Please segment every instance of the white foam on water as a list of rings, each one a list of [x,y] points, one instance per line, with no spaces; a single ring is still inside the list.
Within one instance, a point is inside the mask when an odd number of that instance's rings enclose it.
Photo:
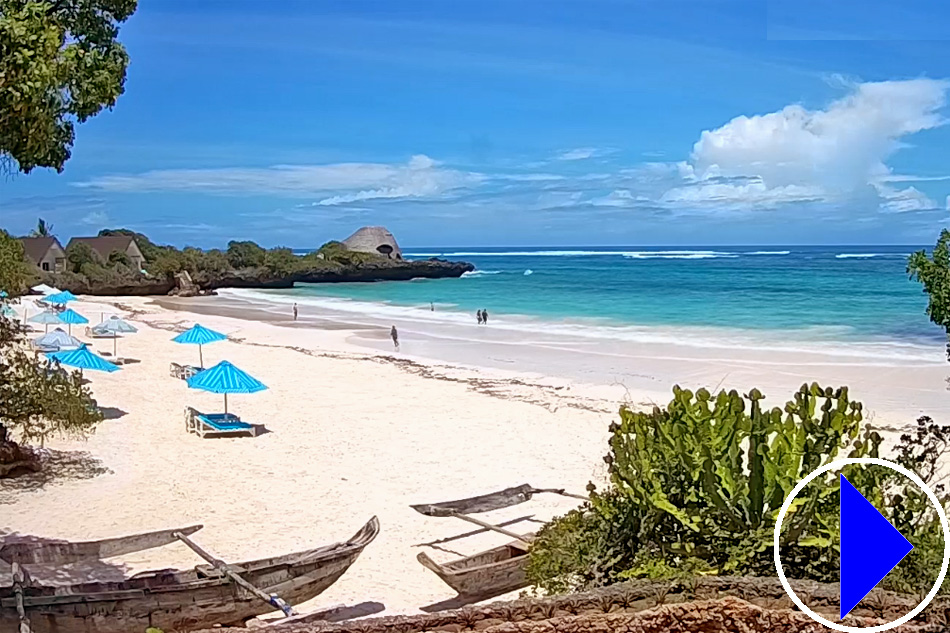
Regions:
[[[525,276],[529,276],[533,274],[534,272],[534,271],[530,269],[526,269],[523,274]]]
[[[567,257],[574,256],[621,256],[627,254],[629,251],[602,251],[580,250],[544,250],[542,251],[506,251],[502,252],[474,251],[465,251],[434,253],[425,253],[403,252],[404,256],[413,257],[435,256],[446,257],[487,256],[535,256],[552,257],[563,256]]]
[[[842,253],[835,256],[836,259],[863,258],[871,258],[879,256],[883,254],[875,253],[859,253],[855,254],[849,253]]]
[[[462,278],[477,277],[477,276],[492,275],[500,274],[504,271],[479,270],[471,271],[462,273]]]
[[[792,251],[759,251],[744,253],[728,252],[709,250],[654,250],[626,251],[560,250],[540,250],[538,251],[480,251],[430,252],[404,252],[404,256],[409,257],[547,257],[575,257],[618,256],[633,259],[650,259],[654,258],[669,259],[696,259],[735,258],[747,255],[789,255]]]
[[[705,259],[728,258],[738,258],[738,254],[729,252],[707,251],[642,251],[638,252],[624,253],[624,257],[630,259]]]

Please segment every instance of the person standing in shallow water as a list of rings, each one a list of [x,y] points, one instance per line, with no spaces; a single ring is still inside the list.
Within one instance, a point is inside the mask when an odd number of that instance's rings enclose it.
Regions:
[[[480,326],[483,322],[482,311],[479,309],[476,314],[477,320],[477,322]]]
[[[487,324],[488,320],[488,314],[487,310],[483,309],[481,312],[481,321],[483,324]]]
[[[390,335],[393,341],[395,350],[397,351],[399,350],[399,346],[398,333],[396,327],[392,325]]]
[[[294,303],[293,306],[293,317],[294,321],[296,321],[298,317],[298,308],[296,303]]]

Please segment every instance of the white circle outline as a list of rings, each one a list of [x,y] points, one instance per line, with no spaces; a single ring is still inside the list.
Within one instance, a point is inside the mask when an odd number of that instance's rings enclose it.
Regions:
[[[846,458],[834,461],[815,470],[799,482],[787,497],[778,515],[774,531],[774,560],[778,577],[787,594],[801,611],[824,626],[845,633],[881,633],[906,623],[919,614],[936,596],[946,576],[950,562],[950,527],[945,513],[937,497],[919,476],[898,464],[885,459],[863,457],[865,458]],[[832,470],[839,470],[843,467],[852,464],[872,464],[892,469],[910,479],[924,491],[937,510],[940,519],[944,537],[944,552],[942,565],[938,577],[931,590],[922,602],[907,614],[889,623],[870,627],[860,627],[843,625],[826,619],[806,606],[797,596],[786,578],[780,559],[779,548],[781,525],[795,497],[803,490],[805,486],[819,476]]]

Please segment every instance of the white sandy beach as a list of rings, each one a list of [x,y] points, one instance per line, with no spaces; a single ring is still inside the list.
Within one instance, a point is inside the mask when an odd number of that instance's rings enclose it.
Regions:
[[[921,412],[946,421],[950,400],[945,390],[946,365],[937,349],[934,360],[868,366],[831,357],[693,350],[688,354],[659,343],[607,360],[574,351],[570,343],[537,345],[485,333],[477,355],[449,348],[435,361],[436,333],[400,322],[404,350],[397,354],[386,348],[388,327],[364,323],[358,330],[311,313],[293,328],[288,315],[255,322],[221,314],[254,314],[225,297],[184,300],[205,314],[169,310],[141,297],[79,302],[73,306],[96,322],[101,312],[130,318],[140,331],[119,341],[119,356],[139,360],[112,374],[88,373],[97,402],[125,413],[104,422],[87,441],[56,440],[49,449],[86,452],[110,472],[89,479],[63,477],[26,491],[16,482],[0,483],[0,530],[26,535],[83,540],[203,523],[194,540],[230,562],[345,540],[374,514],[381,520],[381,535],[335,585],[301,610],[339,603],[382,602],[389,613],[407,613],[454,595],[450,589],[416,561],[416,544],[469,531],[468,524],[418,515],[408,505],[466,497],[524,483],[582,493],[588,481],[603,481],[607,428],[622,400],[639,404],[668,401],[670,385],[746,388],[756,384],[776,401],[783,400],[806,379],[849,385],[879,426],[910,424]],[[269,432],[256,438],[202,439],[184,432],[183,409],[189,405],[205,411],[221,410],[222,397],[192,390],[168,375],[169,362],[197,363],[198,349],[172,343],[170,338],[196,321],[232,336],[232,340],[204,347],[206,367],[226,358],[270,386],[266,392],[229,398],[229,408],[246,420],[265,424]],[[183,546],[175,545],[126,557],[119,562],[136,571],[157,567],[187,567],[201,562]],[[576,505],[570,499],[541,495],[528,503],[486,516],[499,521],[530,515],[543,521]],[[444,544],[445,551],[425,550],[444,561],[503,543],[504,537],[490,534]],[[527,374],[500,367],[523,367],[526,356],[535,359]],[[111,353],[112,341],[94,341],[94,349]],[[525,521],[513,529],[528,532],[537,526]]]

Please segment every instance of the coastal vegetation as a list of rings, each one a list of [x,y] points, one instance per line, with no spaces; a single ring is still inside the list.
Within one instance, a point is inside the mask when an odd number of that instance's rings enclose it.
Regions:
[[[595,588],[634,578],[671,578],[702,575],[774,575],[772,543],[776,516],[786,497],[804,476],[841,457],[878,457],[883,439],[876,431],[862,427],[863,406],[850,398],[847,388],[832,389],[803,384],[783,409],[762,407],[763,394],[753,388],[745,397],[733,391],[712,394],[703,389],[695,393],[675,387],[670,404],[643,413],[622,407],[619,422],[610,425],[609,451],[605,458],[611,483],[603,491],[590,484],[591,503],[551,522],[541,530],[529,554],[528,577],[543,593],[558,593]],[[889,469],[852,467],[843,472],[917,548],[887,579],[889,589],[925,593],[934,582],[942,558],[943,542],[938,515],[922,491]],[[814,484],[799,493],[782,528],[782,559],[787,577],[832,582],[838,580],[838,487]],[[891,459],[916,472],[935,489],[947,507],[950,501],[936,474],[950,440],[950,430],[922,417],[914,433],[904,434]]]
[[[922,284],[924,293],[928,296],[927,314],[931,321],[944,330],[948,337],[947,350],[948,361],[950,361],[950,231],[943,229],[930,256],[923,250],[914,253],[908,258],[907,271],[911,278]]]
[[[104,109],[113,107],[123,92],[129,58],[123,46],[117,40],[119,26],[136,11],[137,0],[0,0],[0,97],[0,171],[28,173],[38,167],[51,168],[61,172],[70,156],[75,136],[75,124],[84,122]]]
[[[91,432],[104,417],[78,371],[69,372],[37,357],[28,348],[25,329],[14,320],[0,317],[0,478],[25,469],[36,470],[39,466],[40,456],[28,446],[37,443],[42,445],[48,438],[58,435],[83,435]],[[28,270],[23,260],[23,249],[19,241],[0,229],[0,287],[8,295],[0,299],[0,304],[5,304],[25,291],[29,277]]]

